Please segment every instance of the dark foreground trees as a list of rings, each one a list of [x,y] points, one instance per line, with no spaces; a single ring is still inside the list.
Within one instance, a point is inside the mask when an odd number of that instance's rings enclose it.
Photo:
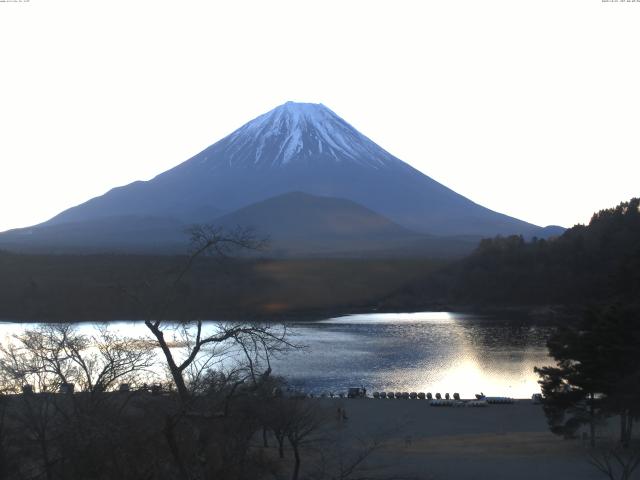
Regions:
[[[178,355],[193,359],[183,371],[188,392],[185,398],[174,388],[149,388],[162,374],[162,363],[154,352],[155,345],[148,340],[117,336],[108,329],[98,326],[94,335],[80,334],[77,328],[69,325],[48,325],[16,335],[0,347],[0,479],[201,479],[214,478],[237,479],[260,478],[273,469],[273,459],[255,447],[256,436],[266,427],[273,389],[279,382],[261,370],[266,364],[261,349],[270,347],[266,340],[258,345],[253,343],[259,333],[271,330],[256,325],[248,338],[236,330],[230,344],[211,350],[205,344],[194,354],[197,343],[189,343],[192,334],[185,330],[184,343],[177,342],[168,346]]]
[[[630,445],[634,420],[640,417],[640,317],[640,312],[632,307],[611,306],[587,312],[581,323],[576,328],[563,328],[548,341],[549,353],[558,362],[555,367],[536,368],[545,398],[544,408],[552,431],[570,438],[584,425],[589,425],[591,445],[595,445],[597,422],[609,417],[620,416],[620,444],[624,449]]]
[[[199,390],[191,392],[186,403],[176,390],[160,390],[130,383],[128,389],[112,388],[90,391],[87,383],[82,383],[72,392],[61,378],[72,379],[67,357],[59,355],[48,358],[46,363],[61,364],[54,374],[42,362],[34,368],[29,355],[6,349],[2,357],[3,386],[9,391],[17,389],[15,369],[3,370],[18,356],[30,369],[20,371],[21,378],[39,378],[43,380],[34,390],[0,395],[0,479],[63,479],[67,480],[118,479],[181,479],[245,479],[358,478],[358,471],[374,450],[345,441],[338,450],[334,438],[340,428],[333,416],[328,415],[327,402],[339,401],[274,396],[274,387],[281,385],[275,377],[258,376],[255,380],[241,381],[243,377],[212,370],[199,378]],[[67,329],[67,335],[72,338],[77,334]]]
[[[634,473],[640,464],[640,448],[631,450],[615,447],[598,452],[592,452],[590,456],[590,463],[601,473],[611,480],[631,480]]]
[[[114,334],[107,327],[97,326],[94,335],[83,335],[70,325],[49,325],[14,336],[0,347],[0,385],[4,394],[2,398],[2,426],[0,439],[4,447],[4,456],[13,461],[2,463],[3,478],[110,478],[139,478],[137,457],[145,448],[146,443],[141,441],[140,417],[131,414],[131,392],[117,393],[120,383],[132,386],[150,375],[149,369],[153,362],[152,347],[146,342]],[[110,455],[103,459],[106,451]]]
[[[224,255],[236,248],[258,248],[261,242],[246,231],[226,232],[210,228],[194,229],[194,248],[186,263],[161,278],[150,279],[134,291],[122,291],[146,312],[145,325],[149,333],[143,338],[125,338],[112,334],[109,329],[100,327],[90,336],[69,325],[47,326],[15,336],[0,348],[0,469],[0,479],[94,480],[121,479],[173,480],[300,478],[302,470],[314,471],[313,461],[305,462],[312,446],[328,440],[333,426],[320,403],[307,399],[280,398],[272,394],[280,381],[272,375],[271,359],[294,347],[284,325],[249,322],[203,322],[189,308],[189,285],[182,281],[200,258],[208,254]],[[313,477],[318,479],[336,477],[326,468]],[[276,441],[281,445],[279,449],[264,446]],[[182,312],[177,319],[170,312]],[[359,465],[363,456],[357,455]]]

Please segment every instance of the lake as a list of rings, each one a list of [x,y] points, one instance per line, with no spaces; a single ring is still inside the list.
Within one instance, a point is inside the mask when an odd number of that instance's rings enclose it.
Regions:
[[[273,362],[274,373],[285,376],[293,386],[318,394],[324,392],[341,392],[352,386],[365,386],[369,392],[377,391],[456,392],[467,398],[481,392],[491,396],[509,396],[517,398],[528,398],[539,389],[533,367],[551,364],[545,343],[552,330],[550,325],[529,320],[444,312],[420,312],[416,313],[379,313],[350,315],[315,321],[287,322],[292,332],[292,341],[307,348],[292,352]],[[146,329],[142,322],[114,322],[110,328],[131,336],[146,335]],[[0,338],[34,326],[33,324],[1,323]],[[81,324],[79,328],[88,332],[93,328],[90,324]]]

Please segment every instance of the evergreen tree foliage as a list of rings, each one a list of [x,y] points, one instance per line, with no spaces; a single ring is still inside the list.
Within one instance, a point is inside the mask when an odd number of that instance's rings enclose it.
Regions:
[[[558,331],[548,342],[549,354],[558,362],[555,367],[536,368],[545,399],[544,407],[551,430],[555,433],[568,437],[573,437],[582,425],[589,424],[592,445],[595,440],[596,423],[601,418],[618,414],[621,420],[620,439],[623,446],[628,446],[631,438],[633,419],[640,415],[640,365],[637,361],[640,356],[640,323],[638,319],[638,311],[627,307],[611,306],[601,309],[588,311],[578,328],[565,327]]]
[[[588,226],[576,225],[557,238],[547,240],[534,238],[527,242],[522,236],[499,237],[482,240],[472,255],[407,286],[385,302],[390,305],[402,301],[404,305],[418,306],[436,303],[474,305],[568,305],[581,306],[585,304],[595,305],[617,301],[636,304],[640,301],[640,198],[634,198],[613,208],[602,210],[594,214]]]

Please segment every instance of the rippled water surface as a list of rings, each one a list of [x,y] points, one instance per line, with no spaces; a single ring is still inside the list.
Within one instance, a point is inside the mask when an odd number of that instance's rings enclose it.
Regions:
[[[370,391],[382,390],[389,391],[459,392],[463,397],[471,397],[476,393],[527,398],[539,389],[533,367],[550,363],[545,345],[552,328],[547,325],[507,318],[502,319],[442,312],[424,312],[404,314],[360,314],[295,325],[295,341],[309,346],[307,351],[292,353],[277,365],[294,383],[314,391],[339,391],[351,386],[363,385]]]
[[[284,375],[293,385],[315,393],[344,391],[351,386],[364,386],[370,391],[459,392],[464,398],[480,392],[491,395],[527,398],[539,390],[533,367],[550,364],[545,344],[552,327],[527,320],[441,312],[421,312],[400,314],[358,314],[310,322],[289,322],[294,342],[307,348],[292,352],[274,361],[274,373]],[[115,322],[110,328],[129,336],[146,335],[145,325],[140,322]],[[3,323],[0,327],[0,336],[6,336],[34,325]],[[94,327],[89,324],[82,324],[79,329],[89,331]]]

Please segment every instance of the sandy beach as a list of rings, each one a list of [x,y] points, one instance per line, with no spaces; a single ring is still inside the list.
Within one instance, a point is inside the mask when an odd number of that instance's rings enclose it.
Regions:
[[[519,400],[509,405],[492,405],[481,408],[457,407],[432,407],[427,400],[382,400],[368,399],[317,400],[327,408],[344,408],[348,418],[337,427],[344,430],[345,439],[379,441],[384,445],[376,453],[374,470],[388,478],[451,479],[461,480],[506,479],[540,480],[593,479],[605,478],[589,463],[588,448],[579,440],[564,440],[549,432],[542,407],[527,400]],[[617,435],[614,423],[600,427],[598,435],[605,438]]]

